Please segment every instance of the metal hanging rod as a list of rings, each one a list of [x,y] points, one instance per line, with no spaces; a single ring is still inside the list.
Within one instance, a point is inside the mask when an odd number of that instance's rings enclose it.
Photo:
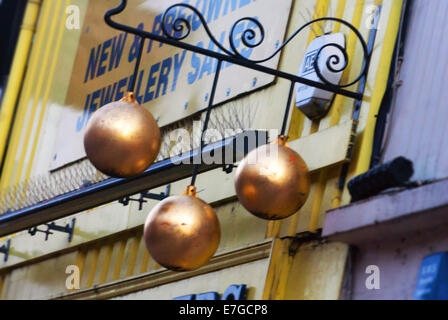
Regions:
[[[214,58],[232,63],[254,70],[292,81],[328,91],[358,100],[362,100],[363,95],[358,92],[351,91],[344,89],[360,81],[367,73],[371,55],[366,43],[359,31],[351,24],[342,19],[331,17],[318,18],[307,23],[299,28],[281,45],[269,56],[263,59],[253,60],[246,58],[237,50],[234,37],[236,26],[245,21],[250,21],[260,31],[260,39],[256,40],[256,31],[248,27],[242,32],[241,41],[246,47],[255,48],[263,43],[265,36],[265,30],[263,26],[257,19],[250,17],[245,17],[238,20],[233,24],[229,36],[230,49],[224,47],[212,34],[205,19],[197,9],[189,4],[181,3],[173,5],[166,9],[162,18],[162,28],[163,36],[121,24],[112,20],[112,17],[119,14],[125,10],[128,0],[121,0],[120,5],[106,12],[104,21],[113,28],[119,30],[145,38],[157,41]],[[364,61],[360,73],[356,79],[345,84],[335,84],[326,79],[319,68],[318,63],[321,53],[328,47],[336,48],[342,54],[344,59],[342,67],[334,68],[341,60],[340,56],[334,54],[327,57],[326,66],[330,72],[337,73],[346,69],[349,64],[349,58],[345,48],[335,43],[326,44],[319,49],[314,62],[314,68],[318,77],[322,82],[313,81],[299,76],[264,66],[260,64],[273,58],[280,52],[303,30],[310,25],[323,21],[332,21],[345,25],[355,34],[361,44],[364,56]],[[207,34],[211,40],[223,53],[216,52],[180,41],[185,39],[190,35],[192,28],[190,23],[187,19],[180,17],[168,24],[167,19],[169,11],[179,7],[183,7],[193,11],[200,20]]]

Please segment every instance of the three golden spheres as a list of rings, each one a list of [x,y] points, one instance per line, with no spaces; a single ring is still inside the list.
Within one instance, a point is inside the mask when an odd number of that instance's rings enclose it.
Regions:
[[[88,124],[84,138],[84,146],[88,158],[95,167],[100,171],[110,176],[124,178],[137,176],[149,167],[157,157],[160,147],[161,142],[160,135],[160,130],[156,121],[151,113],[137,103],[133,92],[129,92],[122,100],[110,103],[97,110],[92,116]]]
[[[269,144],[260,147],[250,152],[238,166],[235,179],[235,187],[238,198],[241,204],[250,212],[256,216],[264,219],[275,220],[287,218],[299,210],[305,202],[309,194],[310,188],[310,175],[306,164],[299,154],[287,146],[285,136],[280,136],[277,143]]]
[[[189,186],[184,194],[169,197],[160,202],[152,209],[147,218],[144,227],[144,238],[146,246],[151,256],[161,265],[169,269],[176,271],[186,271],[196,269],[204,265],[213,255],[217,249],[220,241],[220,228],[219,221],[212,207],[197,197],[195,186]]]

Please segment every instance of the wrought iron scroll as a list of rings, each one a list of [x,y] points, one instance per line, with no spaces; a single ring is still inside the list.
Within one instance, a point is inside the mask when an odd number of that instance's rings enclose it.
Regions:
[[[215,38],[201,12],[189,4],[181,3],[173,5],[166,9],[162,18],[162,35],[152,33],[115,22],[112,17],[123,12],[127,4],[127,0],[121,0],[120,5],[106,12],[105,17],[106,23],[113,28],[139,36],[143,38],[147,38],[221,60],[226,61],[251,69],[314,87],[359,100],[364,96],[358,92],[351,91],[344,89],[355,84],[367,74],[371,54],[364,39],[360,33],[353,25],[339,18],[329,17],[319,18],[306,23],[298,29],[268,57],[257,60],[252,60],[243,56],[235,44],[235,28],[244,21],[250,22],[242,33],[241,42],[248,48],[255,48],[261,45],[265,38],[265,30],[263,26],[257,19],[250,17],[241,18],[234,23],[229,34],[229,40],[230,48],[227,48]],[[314,63],[314,68],[318,77],[322,82],[314,81],[275,69],[264,66],[260,63],[266,62],[275,57],[280,52],[303,30],[312,24],[323,21],[332,21],[348,27],[356,36],[362,47],[364,59],[360,73],[354,80],[344,84],[335,84],[326,79],[319,68],[319,58],[322,52],[329,47],[335,47],[342,55],[332,54],[324,62],[329,72],[338,73],[346,69],[349,64],[349,59],[346,49],[338,44],[330,43],[320,48]],[[220,52],[209,50],[183,42],[192,32],[191,22],[181,16],[169,21],[169,12],[180,7],[191,10],[197,17],[211,41],[219,48]],[[341,66],[337,67],[341,62],[341,55],[343,60]]]

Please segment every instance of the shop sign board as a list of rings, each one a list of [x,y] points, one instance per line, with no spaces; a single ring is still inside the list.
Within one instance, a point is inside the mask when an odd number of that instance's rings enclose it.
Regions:
[[[87,123],[94,111],[107,103],[121,99],[128,89],[132,79],[140,42],[140,37],[115,30],[105,24],[103,16],[106,11],[117,6],[121,0],[90,0],[87,7],[73,67],[69,86],[59,124],[58,133],[50,169],[55,169],[85,157],[83,138]],[[146,40],[143,49],[142,61],[137,75],[135,91],[138,101],[154,115],[160,127],[176,122],[202,110],[207,107],[213,77],[216,71],[217,63],[216,59],[150,40]],[[202,13],[215,39],[225,47],[230,48],[229,36],[233,38],[237,50],[245,57],[251,59],[260,59],[270,56],[284,39],[292,2],[288,0],[273,1],[269,0],[188,0],[182,2],[193,6]],[[226,62],[223,62],[214,104],[218,104],[270,84],[276,79],[271,75],[265,74]],[[162,13],[170,6],[183,1],[176,0],[156,1],[148,0],[128,1],[127,8],[113,19],[118,22],[136,28],[162,35]],[[192,10],[184,7],[175,7],[167,13],[167,29],[171,30],[173,21],[179,18],[186,19],[191,27],[191,33],[184,41],[196,46],[219,52],[221,51],[206,33],[199,19]],[[254,17],[265,27],[265,37],[260,45],[253,48],[245,46],[242,39],[247,29],[253,29],[257,34],[256,39],[249,40],[252,44],[261,40],[261,34],[253,21],[243,20],[235,26],[233,35],[229,35],[235,22],[242,17]],[[272,68],[277,68],[280,55],[262,64]]]

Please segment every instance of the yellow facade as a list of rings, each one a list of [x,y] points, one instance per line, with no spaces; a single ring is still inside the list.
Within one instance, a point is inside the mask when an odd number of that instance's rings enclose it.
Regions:
[[[207,266],[193,272],[175,273],[162,268],[148,255],[142,240],[142,226],[149,211],[157,202],[152,200],[145,204],[142,212],[134,202],[127,207],[115,202],[77,214],[73,241],[69,245],[65,234],[54,234],[45,242],[42,236],[32,237],[25,231],[12,235],[10,256],[7,262],[0,262],[0,299],[86,298],[119,298],[169,299],[186,294],[213,291],[221,292],[232,283],[246,283],[249,287],[248,299],[339,299],[348,251],[347,245],[297,237],[306,233],[314,234],[322,227],[326,210],[350,203],[348,190],[337,188],[342,164],[348,161],[347,155],[353,128],[353,99],[337,96],[328,115],[320,121],[310,121],[297,108],[292,108],[289,126],[290,146],[301,154],[312,171],[312,187],[310,196],[302,209],[290,218],[275,222],[267,222],[250,215],[237,201],[233,185],[233,175],[218,169],[199,175],[197,181],[200,197],[214,207],[221,223],[222,237],[218,251]],[[5,190],[40,175],[47,174],[59,117],[64,111],[64,102],[73,63],[81,30],[69,31],[65,30],[66,8],[69,4],[79,5],[83,14],[89,0],[42,0],[29,58],[26,62],[17,49],[13,74],[23,72],[25,62],[28,68],[21,84],[12,75],[2,107],[1,124],[9,118],[6,107],[17,104],[17,111],[0,182],[0,189]],[[371,7],[381,5],[382,9],[357,130],[354,153],[350,163],[348,179],[367,170],[370,162],[376,115],[386,88],[402,7],[402,0],[295,0],[286,34],[291,34],[299,27],[313,18],[328,16],[341,18],[353,24],[367,40]],[[214,113],[236,105],[258,105],[252,126],[261,129],[280,128],[290,82],[279,79],[274,84],[216,108]],[[298,70],[308,42],[325,31],[347,31],[339,25],[329,23],[311,28],[283,49],[279,70],[293,73]],[[348,34],[347,45],[351,66],[343,73],[342,82],[358,76],[362,63],[362,50],[354,35]],[[81,275],[81,289],[73,290],[66,289],[67,265],[78,265]],[[171,184],[171,194],[182,193],[190,181],[186,179]],[[84,160],[70,165],[73,169],[86,164]],[[1,125],[0,134],[6,137],[8,128]],[[73,218],[67,217],[56,222],[64,224]],[[30,5],[38,6],[36,1],[30,1]],[[151,191],[163,192],[165,187]],[[23,42],[30,42],[29,35]],[[30,13],[29,21],[35,21]],[[349,89],[356,91],[356,85]]]

